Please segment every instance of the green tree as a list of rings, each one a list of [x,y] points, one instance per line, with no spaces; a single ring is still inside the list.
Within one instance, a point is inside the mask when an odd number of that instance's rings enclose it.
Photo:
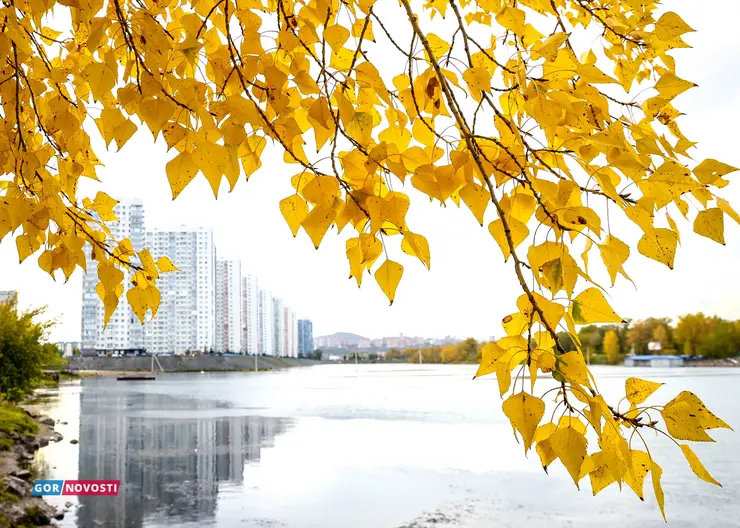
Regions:
[[[648,353],[648,343],[655,340],[653,334],[656,327],[661,325],[666,327],[666,332],[670,327],[670,318],[655,318],[651,317],[644,320],[633,322],[630,326],[626,333],[626,343],[628,348],[636,354],[644,354]],[[669,335],[668,340],[672,345],[672,340]]]
[[[619,340],[617,332],[614,330],[608,330],[604,336],[603,345],[603,350],[609,364],[614,365],[618,363],[620,354]]]
[[[46,321],[37,321],[44,312],[43,308],[22,312],[17,310],[17,303],[13,302],[0,303],[0,395],[10,401],[18,401],[31,392],[40,384],[43,377],[43,367],[57,364],[61,361],[58,349],[55,345],[43,342],[53,323]]]

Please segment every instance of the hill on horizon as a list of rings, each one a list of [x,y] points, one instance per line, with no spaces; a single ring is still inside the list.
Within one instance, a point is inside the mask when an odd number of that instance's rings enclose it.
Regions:
[[[334,334],[319,336],[313,339],[330,338],[330,337],[337,338],[345,340],[356,341],[368,339],[357,334],[346,332],[335,332]]]

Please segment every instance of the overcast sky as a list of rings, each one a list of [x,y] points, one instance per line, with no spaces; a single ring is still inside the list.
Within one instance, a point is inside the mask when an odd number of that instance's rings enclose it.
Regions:
[[[315,336],[341,331],[353,332],[369,337],[397,335],[484,337],[501,335],[501,319],[513,310],[520,291],[509,262],[507,266],[486,227],[480,228],[467,208],[442,208],[422,200],[412,206],[407,217],[410,228],[427,236],[432,250],[431,272],[411,257],[398,256],[406,270],[392,308],[372,277],[366,275],[361,290],[349,279],[344,243],[349,228],[339,236],[331,230],[317,252],[304,232],[294,239],[278,208],[278,201],[293,192],[288,179],[298,171],[281,163],[282,156],[264,157],[263,168],[246,183],[242,180],[231,195],[224,191],[216,202],[204,177],[200,176],[173,202],[165,173],[165,163],[174,156],[166,153],[163,139],[152,145],[150,132],[144,128],[119,153],[99,154],[106,166],[98,171],[103,185],[85,185],[91,197],[100,188],[115,198],[143,198],[148,228],[183,224],[213,226],[219,256],[242,259],[243,270],[257,276],[301,316],[313,319]],[[740,39],[736,26],[740,16],[740,1],[716,0],[709,2],[674,0],[668,5],[698,31],[684,36],[693,49],[676,52],[678,75],[700,85],[677,98],[676,106],[688,115],[678,119],[684,133],[699,144],[694,156],[698,162],[709,156],[740,167],[737,125],[740,120]],[[740,320],[740,226],[725,218],[726,248],[692,233],[691,226],[674,215],[683,232],[673,271],[634,252],[625,266],[638,289],[620,277],[610,293],[613,307],[623,317],[672,316],[699,311]],[[37,266],[37,254],[19,265],[13,237],[7,236],[0,246],[0,289],[18,289],[22,307],[49,305],[49,315],[59,320],[51,336],[53,340],[78,340],[80,336],[81,270],[76,271],[68,283],[55,282]],[[734,184],[718,192],[740,210],[740,173],[728,176]],[[590,275],[606,287],[610,283],[596,251],[592,252]],[[632,225],[626,225],[614,233],[634,245],[640,235]]]

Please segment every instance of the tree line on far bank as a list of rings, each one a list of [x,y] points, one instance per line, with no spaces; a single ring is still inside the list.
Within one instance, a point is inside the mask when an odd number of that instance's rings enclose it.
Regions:
[[[649,318],[618,325],[590,325],[582,327],[578,333],[584,354],[589,356],[592,363],[619,364],[627,354],[652,354],[702,356],[708,358],[721,358],[734,357],[740,354],[740,320],[733,321],[698,313],[680,316],[674,325],[670,318]],[[388,350],[385,355],[385,360],[398,361],[433,363],[476,363],[480,361],[481,348],[486,344],[469,337],[460,343],[452,345]],[[565,350],[576,350],[575,344],[568,333],[562,331],[559,336]],[[660,350],[649,350],[648,343],[660,343]]]

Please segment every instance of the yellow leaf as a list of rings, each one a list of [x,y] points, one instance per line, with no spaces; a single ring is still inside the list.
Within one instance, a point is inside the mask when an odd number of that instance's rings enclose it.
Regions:
[[[101,281],[96,287],[96,291],[103,302],[104,310],[104,329],[106,328],[111,316],[117,307],[119,302],[119,298],[123,291],[123,285],[119,284],[111,290],[107,291]]]
[[[677,236],[675,232],[666,228],[656,228],[653,232],[644,234],[638,242],[637,248],[642,255],[667,265],[669,269],[673,269],[675,255],[677,242]]]
[[[594,496],[607,487],[615,482],[615,478],[606,465],[601,465],[594,470],[588,473]],[[595,454],[601,454],[600,453],[593,453]]]
[[[734,220],[740,225],[740,215],[730,206],[729,202],[719,197],[715,197],[718,206],[723,212]]]
[[[487,189],[474,183],[469,183],[460,190],[459,194],[465,203],[473,213],[482,227],[483,224],[483,217],[488,204],[491,199],[491,197]]]
[[[517,8],[509,7],[505,7],[503,11],[496,16],[497,22],[517,35],[522,35],[524,32],[525,12]]]
[[[536,451],[540,457],[543,468],[547,472],[547,467],[557,458],[557,454],[553,450],[550,444],[549,439],[554,432],[558,429],[556,424],[552,423],[548,423],[538,427],[535,433],[534,439],[536,443]]]
[[[16,245],[19,257],[19,262],[21,263],[29,256],[34,252],[29,236],[30,235],[25,234],[21,234],[16,239]]]
[[[182,191],[193,179],[197,174],[199,170],[194,161],[191,154],[187,152],[183,152],[167,163],[166,168],[167,177],[171,188],[173,201]]]
[[[529,450],[534,439],[535,432],[544,413],[545,405],[541,399],[523,392],[513,395],[503,402],[502,407],[504,412],[509,419],[515,432],[519,432],[524,442],[525,452]]]
[[[692,405],[684,401],[674,400],[670,402],[660,411],[666,425],[668,433],[676,439],[703,442],[715,442],[705,431],[698,417],[692,411]]]
[[[511,371],[517,366],[527,359],[527,354],[526,349],[520,346],[507,348],[502,356],[496,361],[495,370],[501,398],[508,391],[511,385]],[[512,336],[520,339],[524,339],[520,336]],[[501,339],[499,343],[504,342]]]
[[[697,418],[702,428],[707,429],[724,428],[732,430],[732,427],[708,410],[701,400],[694,394],[688,391],[683,391],[671,401],[674,402],[685,402],[690,406],[690,410]]]
[[[350,278],[354,277],[359,287],[361,286],[362,279],[365,268],[362,262],[363,258],[360,248],[358,238],[353,238],[351,239],[347,239],[346,244],[346,253],[350,266]]]
[[[549,300],[534,291],[532,295],[542,314],[544,316],[545,322],[549,324],[551,328],[556,328],[562,318],[565,308],[560,304]],[[517,306],[526,321],[532,320],[534,322],[541,322],[540,314],[535,310],[527,294],[522,294],[517,300]]]
[[[225,175],[230,164],[230,157],[227,148],[223,146],[209,141],[206,141],[197,146],[192,155],[192,159],[197,167],[205,176],[210,184],[215,197],[217,198],[220,184],[223,175]]]
[[[160,272],[165,272],[180,271],[170,260],[167,256],[163,256],[156,261],[156,265]]]
[[[724,234],[724,214],[720,208],[711,208],[699,212],[694,222],[694,232],[715,241],[720,244],[725,245]]]
[[[679,37],[685,33],[695,31],[683,21],[680,16],[673,12],[665,12],[658,20],[655,25],[654,33],[660,40],[667,41],[673,40],[674,38]]]
[[[505,351],[495,343],[489,342],[484,345],[481,351],[481,358],[479,367],[473,379],[495,372],[495,362],[503,355]]]
[[[148,310],[153,303],[152,291],[154,288],[149,287],[145,288],[137,287],[132,287],[127,292],[127,299],[133,311],[143,325]]]
[[[363,233],[359,236],[360,242],[359,246],[362,257],[361,263],[369,269],[382,252],[383,246],[380,240],[375,235]]]
[[[401,279],[403,272],[403,266],[396,262],[387,259],[378,269],[374,274],[376,281],[389,300],[391,305],[393,304],[397,287]]]
[[[690,446],[681,443],[680,447],[693,472],[701,479],[721,487],[720,483],[712,477],[702,464],[699,459],[693,451]]]
[[[553,450],[566,468],[571,476],[576,486],[579,488],[579,480],[581,468],[586,456],[587,441],[584,435],[572,427],[558,428],[548,439]]]
[[[643,493],[644,480],[650,470],[651,462],[650,458],[646,452],[639,450],[631,450],[629,458],[631,464],[624,476],[624,480],[640,499],[644,501],[644,491]]]
[[[662,468],[658,464],[651,460],[651,476],[653,487],[654,493],[662,515],[665,521],[667,521],[665,514],[664,503],[664,495],[660,481],[662,474]]]
[[[433,33],[429,33],[427,36],[427,40],[434,55],[438,59],[450,50],[450,44],[445,40],[441,38]]]
[[[636,405],[642,403],[654,392],[659,388],[665,384],[663,383],[658,383],[640,379],[635,377],[630,377],[625,382],[626,397],[629,402]]]
[[[48,273],[53,277],[54,268],[53,267],[53,259],[52,252],[48,250],[44,250],[46,251],[42,252],[38,259],[38,264],[40,268]]]
[[[570,312],[576,325],[577,324],[610,323],[612,322],[619,323],[623,322],[622,318],[617,315],[609,305],[600,290],[594,287],[585,290],[578,295],[571,303]]]
[[[580,351],[572,351],[559,356],[559,371],[570,381],[585,386],[590,386],[588,374],[588,368]]]
[[[511,253],[509,244],[505,232],[502,220],[498,219],[490,223],[488,229],[491,234],[500,247],[506,262]],[[529,234],[529,230],[526,224],[510,216],[508,223],[513,244],[515,249],[526,239]]]
[[[695,167],[693,171],[695,175],[701,183],[709,185],[714,183],[723,176],[739,169],[713,159],[706,159]]]
[[[561,428],[571,427],[582,434],[586,435],[587,426],[584,422],[577,418],[569,414],[561,417],[558,423],[558,427]]]
[[[485,67],[474,67],[466,70],[463,74],[463,78],[466,82],[471,93],[472,94],[478,94],[478,98],[480,98],[478,91],[490,92],[491,86],[491,75]]]
[[[428,242],[424,236],[407,231],[406,230],[402,241],[401,248],[405,253],[416,257],[430,270],[430,254]]]
[[[118,201],[112,198],[102,191],[97,193],[93,203],[93,207],[103,221],[117,221],[118,219],[113,210]]]
[[[604,244],[598,245],[602,259],[611,278],[612,286],[614,286],[617,274],[620,273],[626,278],[631,281],[630,277],[625,272],[623,266],[630,254],[630,249],[628,245],[610,234],[607,237]]]
[[[348,39],[350,35],[350,31],[346,28],[337,24],[335,25],[331,25],[324,30],[323,34],[324,38],[333,50],[340,50],[344,44]]]
[[[671,99],[691,88],[697,86],[697,85],[691,82],[681,79],[671,72],[665,72],[655,86],[655,88],[664,98]]]
[[[289,226],[294,237],[296,236],[301,225],[308,214],[308,208],[306,204],[306,201],[297,194],[295,194],[281,200],[279,206],[282,214]]]
[[[325,207],[316,206],[308,213],[301,223],[302,226],[311,239],[317,250],[324,236],[336,218],[337,212],[336,208],[333,203],[331,206]]]
[[[657,208],[665,206],[673,200],[678,198],[684,193],[696,190],[701,188],[701,184],[692,178],[689,169],[683,165],[671,160],[666,160],[649,178],[638,181],[638,185],[642,192],[647,196],[655,199]]]
[[[502,319],[502,325],[508,337],[509,336],[521,336],[529,327],[529,319],[525,318],[520,312],[516,312],[516,313],[508,315]]]

